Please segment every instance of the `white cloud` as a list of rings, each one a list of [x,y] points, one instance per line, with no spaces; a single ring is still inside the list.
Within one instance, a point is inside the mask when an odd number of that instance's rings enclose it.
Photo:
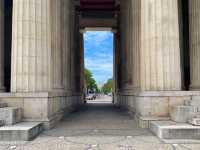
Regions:
[[[104,83],[107,79],[112,78],[113,74],[113,42],[113,34],[110,32],[87,32],[84,34],[85,50],[85,67],[92,71],[94,77],[97,81],[99,83]]]
[[[86,67],[94,71],[100,71],[105,72],[103,71],[108,71],[110,72],[113,68],[113,62],[109,60],[103,59],[94,59],[86,58],[85,61]]]

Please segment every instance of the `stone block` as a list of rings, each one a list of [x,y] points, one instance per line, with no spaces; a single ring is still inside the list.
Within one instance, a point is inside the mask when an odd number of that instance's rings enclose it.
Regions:
[[[187,103],[189,103],[191,99],[191,97],[187,96],[177,96],[175,97],[169,97],[169,105],[170,109],[172,106],[187,105]]]
[[[199,109],[197,110],[200,111],[200,96],[193,96],[191,102],[190,106],[191,104],[191,106],[195,106]]]
[[[4,121],[2,120],[0,120],[0,127],[4,125]]]
[[[0,141],[28,141],[33,139],[43,131],[43,128],[42,123],[36,122],[22,122],[14,125],[0,127]]]
[[[163,117],[168,117],[169,115],[169,105],[168,98],[166,97],[137,97],[136,100],[135,107],[138,114],[142,116],[146,116]]]
[[[12,125],[21,121],[22,117],[22,110],[21,108],[11,107],[6,107],[4,108],[0,108],[0,120],[3,120],[5,125]]]
[[[200,126],[195,126],[185,123],[178,123],[171,121],[152,121],[150,124],[150,130],[157,136],[162,139],[200,139]]]
[[[197,113],[197,108],[194,106],[187,106],[181,105],[183,106],[172,106],[170,113],[171,120],[176,122],[185,123],[189,121],[189,119],[193,118]]]
[[[189,123],[195,126],[200,126],[200,118],[193,118],[189,120],[188,123]]]
[[[47,118],[48,113],[47,108],[48,107],[52,106],[47,104],[48,100],[47,98],[24,98],[24,109],[23,107],[24,113],[24,118],[27,119],[38,120],[42,120],[43,118]]]
[[[0,108],[3,108],[8,106],[7,103],[0,103]]]
[[[150,122],[153,121],[165,121],[170,120],[170,117],[162,117],[148,116],[149,117],[140,116],[137,114],[135,114],[134,118],[136,122],[138,127],[141,128],[150,128]]]

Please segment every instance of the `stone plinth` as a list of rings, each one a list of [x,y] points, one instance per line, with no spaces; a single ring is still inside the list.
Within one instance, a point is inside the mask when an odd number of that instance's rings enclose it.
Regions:
[[[22,110],[21,108],[13,107],[6,107],[4,108],[0,108],[0,120],[1,120],[3,121],[5,125],[12,125],[17,123],[21,121],[22,119]]]
[[[164,91],[158,92],[160,91],[155,91],[149,92],[151,91],[145,92],[134,92],[130,91],[128,92],[122,91],[124,92],[118,93],[118,105],[121,107],[125,107],[135,114],[136,116],[137,121],[140,127],[144,128],[148,128],[149,126],[149,122],[152,120],[163,120],[170,119],[170,113],[175,106],[185,105],[185,103],[191,103],[191,100],[200,98],[200,92],[198,91]]]
[[[170,114],[171,120],[177,122],[182,123],[186,123],[196,115],[198,110],[197,111],[197,107],[193,106],[189,106],[181,105],[179,106],[172,106],[172,108],[170,112]]]
[[[72,95],[69,93],[59,92],[61,93],[55,92],[51,92],[53,93],[2,93],[1,92],[0,97],[2,101],[3,102],[7,103],[9,107],[15,107],[22,108],[23,112],[22,117],[22,121],[36,121],[41,122],[45,125],[44,126],[45,129],[49,129],[55,126],[61,119],[65,114],[66,113],[68,113],[73,110],[77,107],[82,104],[82,97],[78,95]]]
[[[200,127],[196,126],[193,126],[189,124],[183,123],[178,123],[170,121],[152,121],[150,126],[150,130],[156,135],[160,138],[163,139],[199,139],[200,137]]]
[[[188,122],[193,125],[196,126],[200,126],[200,117],[195,117],[191,119],[188,121]]]
[[[0,141],[27,141],[32,140],[43,131],[43,128],[42,123],[36,122],[23,122],[15,125],[10,126],[6,126],[0,127]]]
[[[0,101],[0,108],[2,108],[7,107],[7,103],[1,103]]]

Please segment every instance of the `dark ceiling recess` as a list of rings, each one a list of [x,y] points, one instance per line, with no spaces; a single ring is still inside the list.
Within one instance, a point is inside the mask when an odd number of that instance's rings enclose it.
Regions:
[[[119,7],[116,4],[116,0],[80,0],[80,6],[79,4],[78,9],[81,13],[81,16],[84,18],[113,18],[115,15],[115,11],[118,10]]]
[[[117,3],[117,0],[77,0],[78,2],[76,6],[78,12],[79,10],[80,14],[80,21],[81,27],[95,27],[93,26],[99,27],[103,26],[104,27],[115,27],[116,25],[116,13],[118,12],[119,8],[119,3]]]
[[[92,10],[99,10],[106,11],[104,10],[109,11],[109,10],[111,11],[115,9],[115,0],[80,0],[80,6],[81,10],[87,10],[85,11]]]

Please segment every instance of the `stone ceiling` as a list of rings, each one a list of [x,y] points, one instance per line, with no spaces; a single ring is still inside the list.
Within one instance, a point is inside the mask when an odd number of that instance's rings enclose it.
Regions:
[[[118,0],[79,0],[78,7],[77,7],[80,12],[80,21],[81,27],[115,27],[116,25],[116,20],[115,15],[116,17],[116,12],[118,9]]]
[[[115,9],[115,0],[80,0],[80,8],[83,10],[97,10],[110,11],[108,10],[113,11],[111,10]]]

